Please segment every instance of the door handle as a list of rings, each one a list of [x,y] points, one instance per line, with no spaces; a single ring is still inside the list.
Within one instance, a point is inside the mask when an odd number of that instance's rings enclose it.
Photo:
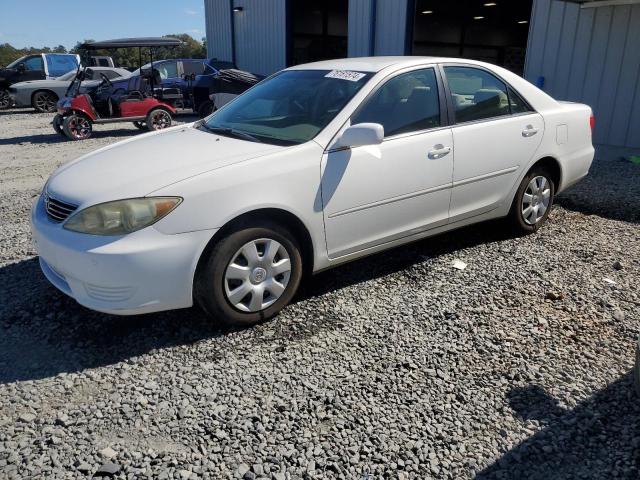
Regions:
[[[428,158],[433,159],[438,159],[443,157],[450,153],[451,149],[451,147],[445,147],[445,146],[441,144],[436,144],[433,149],[428,152]]]
[[[538,132],[538,129],[533,127],[532,125],[527,125],[523,131],[522,132],[522,136],[525,137],[530,137],[534,135]]]

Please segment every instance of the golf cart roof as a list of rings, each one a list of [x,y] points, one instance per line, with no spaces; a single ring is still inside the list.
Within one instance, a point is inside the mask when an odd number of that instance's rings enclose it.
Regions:
[[[182,40],[172,37],[142,37],[138,38],[126,38],[91,42],[87,42],[80,45],[80,49],[91,50],[119,48],[144,47],[170,47],[179,46],[183,44]]]

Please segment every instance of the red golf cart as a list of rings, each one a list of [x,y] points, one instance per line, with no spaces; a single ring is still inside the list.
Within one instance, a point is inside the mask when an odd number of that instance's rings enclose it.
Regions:
[[[137,128],[152,131],[168,128],[172,122],[172,115],[176,113],[175,103],[181,100],[182,95],[178,88],[162,88],[160,74],[156,68],[142,69],[141,48],[149,48],[153,67],[153,49],[160,47],[172,47],[183,45],[181,40],[169,37],[158,38],[134,38],[84,43],[79,47],[88,52],[97,50],[138,47],[139,51],[140,71],[127,79],[113,82],[103,75],[100,85],[83,88],[84,70],[79,66],[75,79],[69,87],[64,98],[58,101],[57,108],[58,112],[53,121],[55,131],[73,140],[82,140],[91,137],[93,124],[132,122]]]

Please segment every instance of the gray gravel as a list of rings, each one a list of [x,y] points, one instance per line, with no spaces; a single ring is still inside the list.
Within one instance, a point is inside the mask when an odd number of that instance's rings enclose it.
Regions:
[[[556,479],[575,478],[637,478],[640,474],[640,402],[633,392],[630,376],[635,338],[639,331],[640,285],[640,167],[618,160],[596,161],[591,178],[563,195],[542,232],[523,238],[512,238],[495,223],[476,226],[365,259],[312,278],[296,302],[273,321],[251,329],[230,331],[210,324],[196,309],[121,319],[88,311],[47,284],[38,269],[28,230],[28,206],[49,173],[62,162],[103,145],[136,133],[132,126],[113,131],[104,127],[87,142],[67,142],[53,135],[47,115],[7,112],[0,114],[0,478],[157,478],[161,479],[440,478]],[[451,267],[456,258],[468,264],[463,271]]]

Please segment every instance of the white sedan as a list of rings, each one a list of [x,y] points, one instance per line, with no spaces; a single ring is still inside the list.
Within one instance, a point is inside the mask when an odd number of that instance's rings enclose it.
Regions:
[[[135,314],[200,305],[211,316],[229,323],[249,325],[273,316],[293,298],[304,272],[317,272],[366,255],[477,222],[505,216],[519,232],[534,232],[545,222],[556,194],[587,175],[594,153],[592,142],[593,114],[587,105],[559,102],[515,74],[495,66],[471,60],[421,57],[374,57],[326,61],[292,67],[271,76],[204,120],[133,138],[103,148],[62,166],[47,182],[32,211],[32,227],[43,273],[55,286],[88,308],[115,314]]]

